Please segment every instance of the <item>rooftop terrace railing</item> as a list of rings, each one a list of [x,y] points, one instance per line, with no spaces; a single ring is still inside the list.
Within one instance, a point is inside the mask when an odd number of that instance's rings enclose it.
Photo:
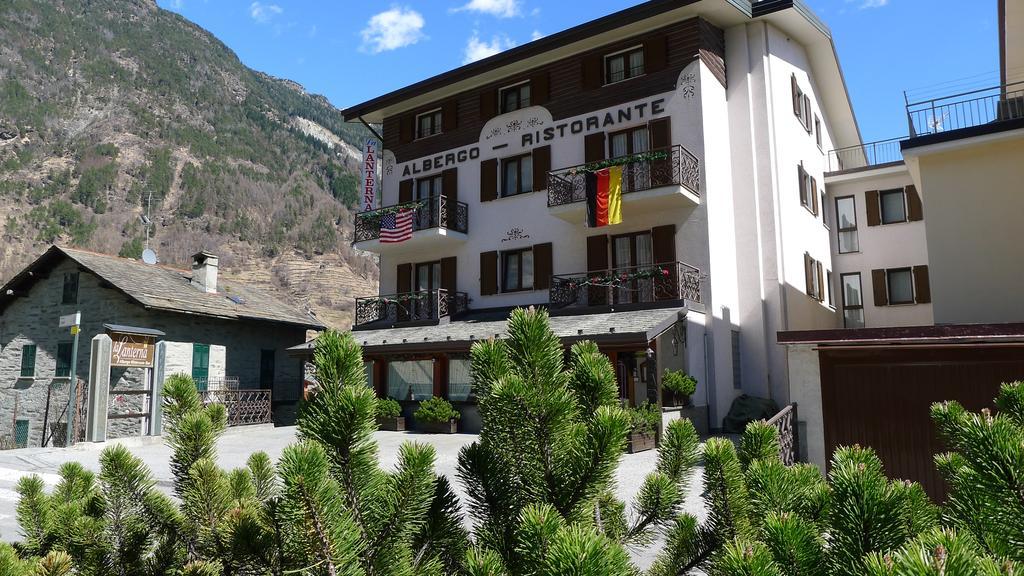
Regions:
[[[903,161],[900,144],[906,137],[882,140],[828,151],[828,159],[827,172],[839,172],[873,167]]]
[[[1024,115],[1024,81],[913,102],[907,102],[906,110],[911,138],[955,130],[1022,119]]]

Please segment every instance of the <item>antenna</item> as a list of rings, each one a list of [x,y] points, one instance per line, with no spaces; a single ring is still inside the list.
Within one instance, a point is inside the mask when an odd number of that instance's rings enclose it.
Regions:
[[[152,250],[147,248],[143,251],[142,258],[143,262],[149,265],[153,265],[157,263],[157,254]]]

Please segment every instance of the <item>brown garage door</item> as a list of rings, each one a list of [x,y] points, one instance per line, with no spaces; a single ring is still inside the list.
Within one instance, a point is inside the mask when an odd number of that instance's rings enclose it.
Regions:
[[[1024,379],[1024,349],[1013,347],[917,348],[898,347],[864,350],[820,350],[825,448],[830,455],[837,447],[857,444],[872,447],[879,455],[890,477],[914,480],[921,483],[933,498],[944,499],[946,488],[933,462],[934,455],[945,450],[937,435],[929,414],[931,403],[944,400],[956,400],[973,412],[992,405],[1001,383]]]

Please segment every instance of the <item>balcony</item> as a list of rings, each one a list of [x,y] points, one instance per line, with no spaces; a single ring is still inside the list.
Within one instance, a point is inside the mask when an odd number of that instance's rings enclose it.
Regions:
[[[467,240],[468,224],[468,207],[465,203],[451,200],[442,195],[421,200],[385,207],[372,211],[357,213],[355,220],[353,245],[360,249],[377,253],[397,252],[412,249],[443,249]],[[394,213],[403,208],[413,209],[413,233],[411,238],[403,242],[395,243],[385,243],[380,241],[382,217],[390,213]]]
[[[906,109],[911,139],[969,128],[986,127],[993,131],[1010,128],[1024,120],[1024,81],[960,93],[954,95],[906,103]]]
[[[637,155],[620,157],[598,163],[580,165],[548,173],[548,206],[553,215],[573,223],[582,223],[586,221],[586,174],[599,167],[621,165],[623,169],[622,184],[622,207],[624,218],[683,207],[691,207],[699,204],[700,182],[699,162],[695,156],[680,145]]]
[[[898,164],[903,162],[900,144],[907,137],[901,137],[862,144],[829,151],[826,172],[831,173],[847,172]]]
[[[682,262],[669,262],[660,264],[553,276],[549,293],[550,306],[554,310],[594,307],[611,307],[634,306],[641,308],[659,304],[684,302],[701,303],[700,270]]]
[[[444,319],[468,310],[468,295],[463,292],[450,292],[443,289],[428,291],[420,291],[397,294],[356,298],[354,328],[379,323],[388,325],[420,323],[425,324],[435,324]]]

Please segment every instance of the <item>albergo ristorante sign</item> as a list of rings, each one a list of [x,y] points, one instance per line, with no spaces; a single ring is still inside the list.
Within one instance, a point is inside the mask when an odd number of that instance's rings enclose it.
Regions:
[[[111,367],[120,367],[149,368],[154,366],[155,350],[155,337],[133,334],[112,332],[108,334],[112,340],[111,357]]]
[[[577,118],[534,130],[522,131],[520,144],[524,148],[530,147],[563,138],[634,123],[646,121],[665,112],[666,99],[662,97],[651,101],[627,105],[605,112]],[[403,178],[429,173],[458,165],[468,161],[480,159],[481,153],[480,146],[474,145],[460,150],[418,160],[405,164],[401,174]]]

